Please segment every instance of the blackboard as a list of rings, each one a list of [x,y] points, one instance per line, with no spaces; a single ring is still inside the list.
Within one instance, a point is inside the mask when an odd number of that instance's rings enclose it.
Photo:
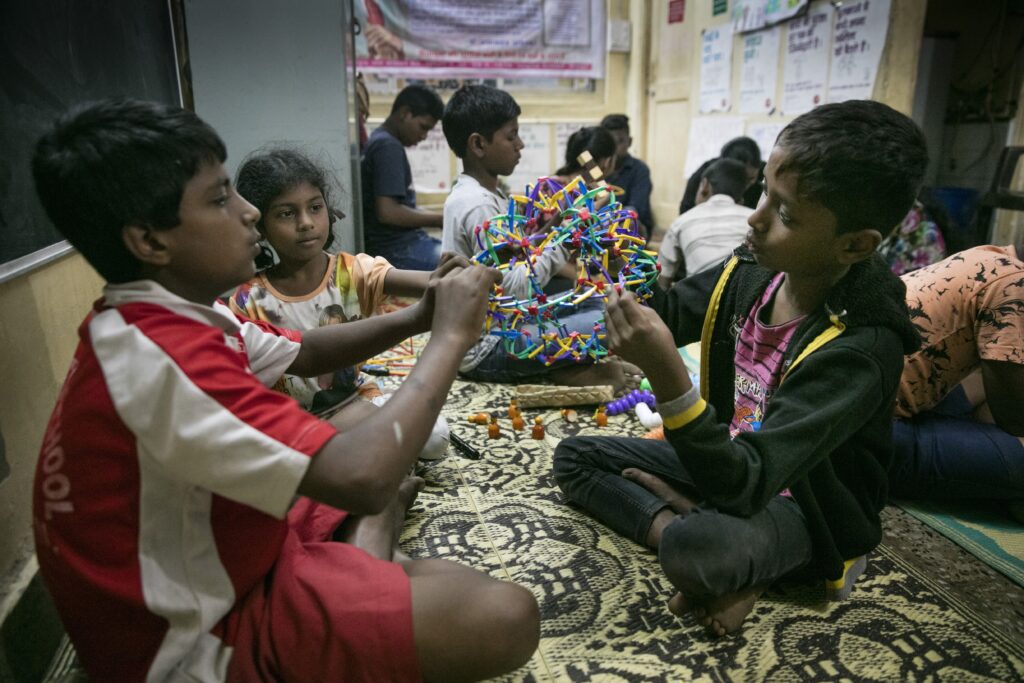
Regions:
[[[0,3],[0,281],[7,280],[45,261],[45,255],[61,252],[65,242],[46,217],[36,197],[29,167],[35,142],[58,115],[77,103],[111,97],[132,97],[177,104],[181,101],[171,13],[168,0],[5,0]]]

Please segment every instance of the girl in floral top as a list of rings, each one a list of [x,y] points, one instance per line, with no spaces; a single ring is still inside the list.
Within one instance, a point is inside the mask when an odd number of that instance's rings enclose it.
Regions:
[[[301,330],[363,318],[379,312],[385,296],[421,296],[425,292],[430,272],[396,270],[385,259],[364,254],[334,253],[327,251],[333,241],[332,225],[335,215],[331,202],[331,186],[326,172],[302,153],[281,147],[250,156],[243,163],[236,178],[237,191],[262,212],[257,226],[265,243],[257,263],[258,275],[232,293],[228,304],[235,313],[284,327]],[[342,409],[358,422],[382,393],[375,382],[366,379],[356,367],[315,379],[284,375],[276,387],[318,414],[332,414]],[[267,245],[277,253],[276,263]]]

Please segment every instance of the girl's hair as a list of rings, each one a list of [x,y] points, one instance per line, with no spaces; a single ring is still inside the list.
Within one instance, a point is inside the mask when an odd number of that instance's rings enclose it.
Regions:
[[[614,137],[608,130],[599,126],[582,127],[569,137],[566,148],[565,165],[556,171],[556,175],[569,175],[577,172],[583,167],[576,159],[583,151],[589,151],[594,160],[597,161],[614,155],[617,147]]]
[[[327,171],[304,154],[294,149],[280,147],[254,152],[245,159],[238,170],[235,183],[238,193],[257,208],[262,216],[257,226],[261,235],[265,235],[263,221],[269,207],[278,196],[306,182],[319,190],[323,196],[328,210],[330,225],[332,227],[336,213],[332,203],[332,181]],[[262,270],[273,266],[273,255],[265,245],[256,259],[257,269]],[[331,247],[334,242],[334,234],[331,228],[325,248]]]

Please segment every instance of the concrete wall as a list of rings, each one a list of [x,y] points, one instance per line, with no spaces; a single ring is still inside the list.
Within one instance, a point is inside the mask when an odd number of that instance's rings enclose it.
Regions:
[[[299,147],[321,161],[335,176],[341,187],[339,206],[349,217],[353,214],[352,171],[353,146],[349,134],[349,96],[344,47],[347,28],[347,3],[336,0],[305,0],[299,4],[273,0],[187,0],[185,8],[195,110],[221,134],[228,146],[228,169],[233,173],[243,158],[252,151],[272,143]],[[334,225],[343,250],[355,249],[354,227],[350,217]]]

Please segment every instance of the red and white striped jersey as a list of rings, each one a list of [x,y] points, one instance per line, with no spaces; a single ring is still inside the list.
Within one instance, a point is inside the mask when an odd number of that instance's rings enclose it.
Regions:
[[[237,318],[224,305],[203,306],[186,301],[149,280],[109,286],[79,330],[80,342],[46,432],[34,482],[34,532],[40,570],[91,680],[224,680],[232,649],[211,633],[239,598],[264,578],[276,559],[287,527],[283,520],[312,456],[337,432],[332,426],[303,411],[293,399],[269,389],[298,355],[300,334]]]

